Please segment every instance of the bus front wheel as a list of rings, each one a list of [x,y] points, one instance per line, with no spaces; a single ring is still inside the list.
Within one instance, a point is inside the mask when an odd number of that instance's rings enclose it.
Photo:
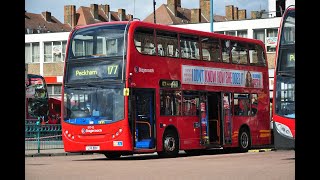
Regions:
[[[176,132],[172,130],[168,130],[165,134],[163,138],[163,151],[159,153],[160,156],[165,157],[176,157],[178,155],[179,149],[179,141],[178,136]]]
[[[248,151],[251,147],[251,139],[249,131],[247,128],[242,128],[240,129],[239,138],[239,147],[241,152],[248,152]]]

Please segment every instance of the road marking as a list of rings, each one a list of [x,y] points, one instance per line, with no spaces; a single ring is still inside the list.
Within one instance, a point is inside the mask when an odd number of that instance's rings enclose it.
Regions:
[[[249,152],[264,152],[271,151],[274,149],[254,149],[252,150],[247,151]]]

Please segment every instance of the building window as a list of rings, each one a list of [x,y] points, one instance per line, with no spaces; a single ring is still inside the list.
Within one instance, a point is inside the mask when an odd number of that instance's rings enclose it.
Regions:
[[[265,42],[267,50],[267,52],[275,52],[276,48],[277,41],[278,29],[267,29],[267,36]]]
[[[44,42],[44,62],[63,62],[65,57],[66,45],[66,41],[55,41],[53,42]]]
[[[215,31],[215,33],[222,34],[224,34],[224,31]]]
[[[226,35],[236,36],[236,31],[226,31]]]
[[[40,57],[40,50],[39,46],[40,47],[38,42],[34,43],[25,43],[25,62],[28,63],[39,63]]]
[[[265,29],[256,29],[254,30],[253,31],[253,35],[254,39],[256,39],[261,40],[264,44],[265,42]]]
[[[48,84],[47,87],[49,96],[55,96],[59,95],[60,97],[61,93],[61,89],[62,85],[60,84]]]
[[[44,62],[52,62],[52,42],[45,42],[44,45]]]
[[[238,30],[237,32],[237,36],[247,38],[247,30]]]

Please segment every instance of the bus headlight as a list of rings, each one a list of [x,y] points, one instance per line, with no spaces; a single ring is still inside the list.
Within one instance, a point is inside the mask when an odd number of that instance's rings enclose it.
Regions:
[[[285,125],[277,122],[275,122],[276,127],[275,128],[279,134],[280,134],[289,138],[293,138],[293,136],[288,126]]]

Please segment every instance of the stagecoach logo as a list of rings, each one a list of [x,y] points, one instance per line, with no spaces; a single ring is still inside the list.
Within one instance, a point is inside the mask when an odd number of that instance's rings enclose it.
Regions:
[[[83,134],[88,133],[92,133],[95,132],[93,133],[102,132],[102,129],[94,129],[94,127],[92,126],[88,126],[88,128],[87,129],[83,128],[82,127],[81,133]]]
[[[85,134],[86,131],[85,128],[82,128],[81,132],[83,133],[81,134]]]
[[[154,73],[154,69],[147,69],[136,66],[134,68],[134,72],[137,73],[141,72],[144,73]]]

